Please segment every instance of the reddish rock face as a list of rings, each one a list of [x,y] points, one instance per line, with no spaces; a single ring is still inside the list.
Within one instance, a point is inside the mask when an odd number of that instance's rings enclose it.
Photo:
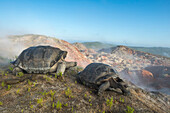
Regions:
[[[146,70],[142,70],[142,74],[143,78],[152,79],[153,79],[153,74],[150,72]]]
[[[79,66],[86,67],[89,63],[93,62],[91,61],[84,56],[76,47],[69,43],[63,40],[61,40],[61,44],[60,47],[56,46],[57,47],[62,49],[63,50],[67,51],[68,53],[68,54],[65,60],[68,61],[73,61],[77,62]]]
[[[10,38],[11,42],[12,42],[16,45],[23,45],[20,47],[22,47],[20,52],[25,49],[31,46],[45,45],[49,45],[51,46],[61,48],[59,49],[64,50],[68,52],[66,59],[66,61],[73,61],[77,62],[78,66],[84,67],[88,65],[88,64],[92,62],[84,56],[76,47],[69,43],[63,40],[58,39],[50,37],[39,35],[25,35],[21,36],[15,36]],[[19,52],[18,54],[20,54]]]

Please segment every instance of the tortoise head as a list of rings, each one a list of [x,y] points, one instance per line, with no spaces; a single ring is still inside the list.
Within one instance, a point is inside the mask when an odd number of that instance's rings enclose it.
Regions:
[[[60,58],[65,59],[66,57],[68,52],[66,51],[62,51],[61,55],[62,53],[62,57]]]
[[[113,77],[109,80],[111,85],[111,87],[115,88],[116,86],[116,88],[120,86],[124,86],[122,87],[127,88],[128,86],[121,78],[120,79],[116,73],[114,76],[113,74]],[[117,76],[117,77],[116,78],[116,76]]]

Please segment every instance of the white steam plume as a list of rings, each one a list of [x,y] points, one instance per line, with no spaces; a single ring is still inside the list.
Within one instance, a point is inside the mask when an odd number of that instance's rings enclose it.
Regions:
[[[0,64],[5,64],[9,62],[10,61],[6,59],[14,59],[16,55],[17,57],[23,49],[24,46],[21,44],[17,44],[13,42],[8,38],[0,38]]]

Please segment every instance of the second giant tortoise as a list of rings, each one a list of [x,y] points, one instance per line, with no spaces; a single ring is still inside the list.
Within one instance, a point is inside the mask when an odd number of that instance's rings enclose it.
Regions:
[[[77,63],[75,62],[67,62],[64,60],[67,54],[67,51],[63,51],[58,48],[53,47],[49,46],[33,46],[35,47],[30,47],[24,50],[15,61],[11,62],[14,66],[13,73],[16,74],[21,71],[24,71],[28,73],[46,73],[50,72],[50,73],[54,72],[58,73],[60,72],[64,73],[66,68],[72,67],[77,65]]]
[[[89,87],[91,87],[97,89],[98,89],[98,95],[99,95],[104,91],[108,89],[111,90],[118,88],[121,89],[122,93],[126,95],[127,94],[129,94],[129,91],[125,88],[127,88],[127,86],[123,80],[119,78],[119,77],[113,69],[112,67],[106,64],[100,63],[92,63],[90,64],[81,72],[77,75],[77,80],[83,84]]]

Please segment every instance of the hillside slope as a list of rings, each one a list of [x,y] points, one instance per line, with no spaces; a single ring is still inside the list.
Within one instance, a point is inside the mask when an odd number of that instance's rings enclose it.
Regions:
[[[140,47],[130,46],[126,46],[128,47],[136,50],[145,52],[150,53],[155,55],[159,55],[167,57],[170,57],[170,48],[164,47]],[[92,49],[96,49],[94,50],[100,51],[111,52],[111,48],[117,47],[115,46],[117,45],[113,44],[98,42],[83,42],[85,43],[81,43],[89,49],[91,48]]]
[[[128,48],[133,48],[133,49],[141,51],[146,52],[157,55],[165,56],[166,57],[170,57],[170,48],[162,47],[130,47]]]
[[[94,50],[99,50],[103,48],[107,48],[115,46],[114,44],[105,43],[99,42],[83,42],[82,44],[86,46],[87,48],[96,49]]]
[[[0,56],[4,56],[10,58],[16,56],[18,56],[22,51],[23,50],[31,46],[45,45],[49,45],[55,47],[57,47],[68,52],[68,54],[66,58],[67,61],[74,61],[78,62],[78,65],[84,67],[90,63],[91,61],[84,56],[77,48],[77,47],[63,40],[57,39],[58,38],[49,37],[41,35],[35,35],[29,34],[31,35],[23,35],[15,36],[11,36],[7,39],[4,41],[4,45],[2,45],[6,47],[0,48]]]
[[[127,96],[122,95],[120,90],[110,91],[105,91],[101,97],[97,96],[96,90],[87,87],[77,82],[75,77],[77,73],[82,70],[75,68],[70,70],[66,72],[64,76],[60,76],[56,77],[56,76],[52,74],[48,75],[38,74],[25,74],[20,77],[12,76],[9,70],[9,72],[5,74],[0,73],[0,112],[5,113],[17,113],[22,112],[26,113],[37,112],[60,113],[69,113],[73,112],[80,113],[104,113],[102,112],[109,113],[125,113],[125,111],[134,109],[134,113],[169,113],[170,97],[164,94],[153,92],[148,92],[141,89],[137,87],[130,83],[129,83],[131,95]],[[18,80],[23,80],[18,83],[14,84],[9,84]],[[5,85],[1,86],[4,81]]]

